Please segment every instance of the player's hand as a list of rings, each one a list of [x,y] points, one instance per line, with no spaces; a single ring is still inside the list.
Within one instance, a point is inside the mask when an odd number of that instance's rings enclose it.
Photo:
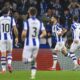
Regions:
[[[15,43],[17,46],[18,42],[18,38],[15,38]]]
[[[77,40],[75,40],[74,43],[78,44],[80,42]]]
[[[57,35],[62,36],[62,32],[57,32]]]

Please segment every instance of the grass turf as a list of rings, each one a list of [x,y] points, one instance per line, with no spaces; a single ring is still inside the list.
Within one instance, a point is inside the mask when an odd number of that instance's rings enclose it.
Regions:
[[[38,71],[36,77],[37,78],[33,80],[80,80],[80,71]],[[11,74],[8,72],[4,74],[0,74],[0,80],[30,80],[30,71],[15,71]]]

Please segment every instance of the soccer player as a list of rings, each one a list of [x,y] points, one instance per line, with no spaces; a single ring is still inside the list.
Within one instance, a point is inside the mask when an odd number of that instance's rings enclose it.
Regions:
[[[28,11],[29,15],[29,19],[26,21],[24,21],[24,29],[22,33],[22,39],[24,40],[25,38],[23,53],[22,58],[23,56],[23,62],[26,62],[24,63],[29,62],[33,62],[33,64],[31,68],[31,79],[34,79],[35,78],[37,65],[36,58],[38,54],[39,48],[39,38],[41,38],[45,36],[46,34],[46,33],[43,23],[36,18],[37,12],[36,8],[32,7],[30,7],[30,9]]]
[[[72,31],[73,41],[70,48],[70,51],[67,56],[68,56],[73,60],[74,66],[74,70],[78,68],[80,66],[78,64],[76,55],[74,53],[80,46],[80,23],[78,22],[78,18],[79,17],[75,16],[73,18],[73,24],[71,26]]]
[[[12,72],[12,65],[11,67],[12,59],[12,49],[13,45],[12,38],[12,30],[14,30],[15,38],[16,45],[18,42],[18,32],[16,26],[16,24],[14,18],[9,16],[8,13],[8,9],[4,8],[6,9],[3,11],[3,16],[0,17],[0,45],[1,57],[1,61],[2,73],[6,72],[6,63],[9,71],[10,72]],[[6,62],[7,59],[7,63]],[[7,55],[7,58],[6,57]]]
[[[64,55],[67,53],[67,50],[65,46],[65,42],[62,36],[66,31],[65,29],[63,32],[62,27],[58,22],[58,17],[57,16],[53,16],[51,19],[52,25],[52,40],[53,44],[52,45],[53,59],[53,66],[49,69],[52,70],[56,70],[56,65],[58,60],[58,56],[57,55],[60,50]]]

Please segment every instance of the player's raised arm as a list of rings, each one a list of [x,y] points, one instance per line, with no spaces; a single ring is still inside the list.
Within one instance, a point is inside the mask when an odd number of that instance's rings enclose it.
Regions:
[[[41,27],[42,34],[41,32],[40,38],[42,38],[46,36],[46,31],[44,25],[43,27],[43,22],[42,24],[42,29]]]
[[[24,28],[22,32],[22,35],[21,36],[23,42],[26,37],[27,31],[27,26],[25,21],[24,23]]]

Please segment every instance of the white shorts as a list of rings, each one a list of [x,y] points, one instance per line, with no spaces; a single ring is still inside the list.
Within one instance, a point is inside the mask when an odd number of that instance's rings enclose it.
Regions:
[[[73,41],[73,43],[72,43],[70,48],[70,52],[75,52],[80,46],[80,40],[78,44]]]
[[[10,51],[11,53],[13,45],[12,40],[0,40],[0,51],[2,52],[6,51]]]
[[[24,62],[30,58],[36,58],[39,50],[39,47],[34,47],[24,46],[22,57],[22,58]]]
[[[57,42],[55,47],[54,50],[61,51],[62,51],[63,48],[65,48],[65,42]]]

